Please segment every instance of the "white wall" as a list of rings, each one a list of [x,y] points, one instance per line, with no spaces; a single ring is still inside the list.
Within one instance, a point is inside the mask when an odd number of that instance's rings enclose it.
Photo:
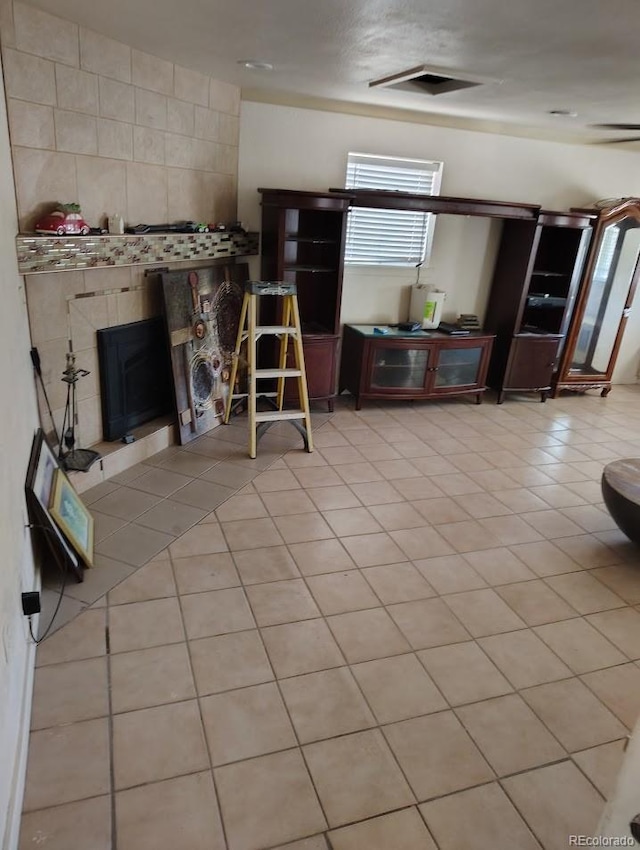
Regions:
[[[25,525],[27,521],[24,500],[24,481],[34,430],[38,425],[32,373],[29,356],[30,347],[23,282],[17,271],[15,243],[17,219],[4,94],[0,73],[0,251],[0,292],[2,296],[0,315],[0,398],[2,402],[0,421],[0,454],[1,462],[0,507],[0,846],[5,850],[13,850],[17,845],[28,736],[34,654],[20,606],[21,592],[35,589],[33,560]]]
[[[548,209],[567,209],[572,206],[587,206],[602,198],[640,195],[640,154],[607,146],[580,146],[350,115],[243,101],[241,109],[238,213],[247,228],[260,229],[259,187],[322,190],[343,186],[348,151],[442,160],[444,164],[441,194],[539,204]],[[501,223],[479,218],[441,215],[437,221],[431,265],[423,269],[420,279],[448,292],[444,317],[454,317],[462,312],[484,313]],[[415,270],[349,270],[345,273],[342,316],[344,322],[380,322],[407,318],[409,285],[415,281]],[[614,379],[620,382],[635,382],[640,360],[640,295],[628,324]]]

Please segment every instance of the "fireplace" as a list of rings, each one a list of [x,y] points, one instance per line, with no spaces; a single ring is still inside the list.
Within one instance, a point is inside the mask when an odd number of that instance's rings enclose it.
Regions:
[[[101,392],[103,431],[103,440],[114,441],[126,436],[130,430],[171,411],[173,407],[173,395],[170,360],[168,355],[165,323],[163,318],[157,317],[97,331],[97,339]]]

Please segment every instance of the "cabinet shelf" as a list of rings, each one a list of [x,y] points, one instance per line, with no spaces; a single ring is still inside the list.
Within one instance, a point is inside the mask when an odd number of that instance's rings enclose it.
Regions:
[[[332,335],[333,331],[321,324],[316,322],[307,322],[303,321],[301,325],[302,333],[308,335]]]
[[[515,335],[515,337],[533,336],[538,337],[548,337],[560,339],[563,335],[556,333],[550,332],[543,328],[541,328],[528,324],[521,326],[519,331]]]
[[[527,296],[527,308],[540,309],[565,308],[567,302],[567,298],[542,294],[531,294]]]
[[[289,242],[328,245],[338,245],[337,240],[333,239],[310,236],[302,236],[291,234],[287,234],[284,239]]]
[[[285,264],[283,267],[285,271],[328,274],[336,274],[336,269],[328,267],[324,267],[308,265],[292,264]]]

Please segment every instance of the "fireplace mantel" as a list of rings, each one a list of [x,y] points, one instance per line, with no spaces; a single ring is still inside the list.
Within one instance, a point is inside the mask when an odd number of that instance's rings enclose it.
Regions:
[[[164,263],[189,262],[259,254],[259,233],[210,232],[206,233],[161,233],[114,236],[110,235],[88,236],[43,236],[35,234],[19,234],[16,239],[19,272],[24,275],[103,268]]]

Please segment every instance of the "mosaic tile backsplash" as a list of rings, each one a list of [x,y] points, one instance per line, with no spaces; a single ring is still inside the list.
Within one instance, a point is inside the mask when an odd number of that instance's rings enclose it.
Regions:
[[[169,263],[224,258],[233,256],[254,255],[258,253],[259,237],[257,233],[240,234],[224,232],[180,234],[175,233],[113,236],[63,237],[53,236],[19,235],[16,240],[19,270],[21,274],[33,274],[146,264]]]

